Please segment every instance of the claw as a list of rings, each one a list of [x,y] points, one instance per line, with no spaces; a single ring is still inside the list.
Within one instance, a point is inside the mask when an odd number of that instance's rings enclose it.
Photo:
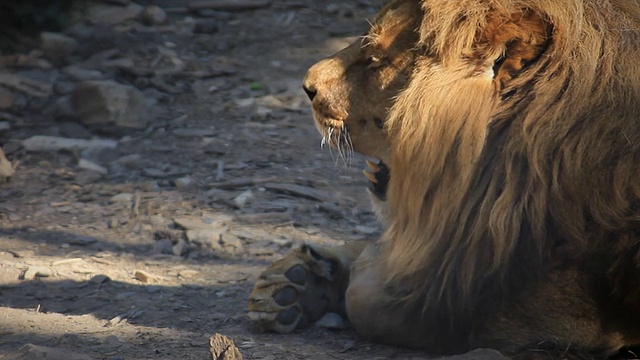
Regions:
[[[375,174],[372,173],[366,170],[363,170],[363,174],[367,177],[368,180],[373,183],[378,183],[378,181],[375,175]]]
[[[365,160],[367,165],[373,172],[373,173],[377,173],[380,169],[380,167],[375,163],[369,160]],[[378,181],[373,181],[376,182]],[[368,175],[367,177],[369,177]]]

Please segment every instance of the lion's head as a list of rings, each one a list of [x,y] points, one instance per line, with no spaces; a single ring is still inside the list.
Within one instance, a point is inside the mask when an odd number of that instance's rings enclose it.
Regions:
[[[637,65],[640,54],[636,33],[640,24],[640,6],[633,0],[568,0],[494,1],[392,0],[380,13],[367,34],[346,49],[310,68],[303,86],[312,101],[316,123],[325,141],[336,147],[345,146],[383,161],[392,172],[387,191],[388,227],[383,237],[388,282],[401,282],[414,288],[425,299],[437,299],[452,309],[468,309],[474,296],[486,290],[487,284],[517,284],[509,278],[538,276],[559,250],[580,253],[587,242],[598,244],[614,232],[638,227],[640,200],[640,125],[640,71]],[[511,272],[516,264],[523,269]]]

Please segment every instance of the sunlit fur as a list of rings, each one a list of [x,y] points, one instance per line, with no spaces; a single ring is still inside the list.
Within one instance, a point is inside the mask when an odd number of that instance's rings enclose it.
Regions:
[[[556,264],[586,261],[595,253],[607,260],[605,269],[595,270],[614,285],[610,290],[616,303],[635,304],[635,315],[639,315],[640,253],[640,48],[640,2],[631,0],[446,1],[424,0],[421,5],[425,13],[419,30],[421,55],[411,80],[392,107],[386,126],[391,146],[389,165],[392,171],[388,192],[389,224],[382,241],[389,245],[381,260],[386,261],[388,283],[409,285],[424,303],[424,311],[444,311],[453,318],[477,308],[477,296],[490,288],[498,294],[527,286],[526,278],[544,277]]]

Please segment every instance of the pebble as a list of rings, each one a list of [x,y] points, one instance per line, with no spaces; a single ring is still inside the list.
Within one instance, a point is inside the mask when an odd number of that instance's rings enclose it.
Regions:
[[[180,190],[183,190],[187,188],[192,185],[193,185],[194,182],[192,178],[188,177],[183,177],[176,179],[174,182],[175,186]]]
[[[219,29],[218,23],[216,20],[210,19],[205,19],[197,22],[193,28],[193,32],[197,34],[211,34],[216,33]]]
[[[185,255],[188,251],[189,247],[187,242],[181,239],[176,244],[172,246],[172,253],[177,256],[181,256]]]
[[[103,148],[112,149],[117,147],[118,142],[114,140],[93,139],[89,140],[81,139],[75,139],[51,136],[36,135],[22,141],[22,144],[27,151],[35,151],[33,152],[41,151],[45,152],[74,149],[99,149]]]
[[[104,78],[105,76],[101,71],[95,70],[86,69],[78,66],[68,66],[63,69],[63,73],[78,81],[82,81],[99,80]],[[75,91],[75,85],[73,89]]]
[[[94,171],[86,170],[87,171],[82,171],[76,174],[75,178],[75,182],[81,185],[84,185],[94,183],[102,179],[103,175],[99,173]]]
[[[346,324],[344,320],[340,315],[336,313],[328,312],[321,318],[315,323],[315,326],[328,329],[334,329],[341,330],[346,328]]]
[[[78,48],[78,44],[77,40],[63,34],[51,32],[42,32],[40,35],[40,44],[45,56],[51,59],[56,59],[69,57]]]
[[[79,168],[86,170],[94,171],[104,175],[108,175],[108,171],[106,168],[99,165],[91,161],[84,159],[80,159],[78,165]]]
[[[142,22],[146,25],[152,26],[157,25],[162,25],[168,23],[168,18],[166,12],[160,7],[156,5],[149,5],[144,9],[140,15]]]
[[[110,200],[111,203],[130,203],[134,200],[134,195],[131,193],[121,193],[111,197]]]
[[[89,126],[93,125],[95,126],[114,125],[124,128],[141,129],[146,127],[150,118],[149,109],[149,104],[144,94],[132,86],[125,85],[109,80],[103,81],[86,81],[78,84],[72,94],[72,101],[78,117],[81,122]]]
[[[161,239],[157,240],[154,242],[152,252],[155,254],[173,254],[173,243],[171,239],[168,239],[164,238],[166,239]]]
[[[32,280],[41,277],[48,277],[53,275],[53,271],[50,268],[42,266],[29,266],[23,275],[24,280]]]
[[[135,270],[134,275],[135,279],[136,279],[144,283],[148,283],[152,281],[158,277],[154,275],[143,270]]]
[[[179,227],[186,230],[200,229],[204,229],[217,230],[222,231],[221,229],[226,230],[226,224],[233,220],[232,216],[220,214],[213,217],[206,216],[202,217],[196,216],[186,216],[173,219],[174,223]]]
[[[234,204],[240,209],[244,208],[251,200],[254,196],[253,192],[250,190],[246,190],[239,195],[233,199]]]

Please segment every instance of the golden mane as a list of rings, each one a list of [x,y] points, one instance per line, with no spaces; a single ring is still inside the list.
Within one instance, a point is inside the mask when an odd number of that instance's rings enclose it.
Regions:
[[[584,252],[584,244],[605,244],[607,233],[639,227],[640,198],[640,82],[640,49],[633,32],[640,31],[640,2],[636,1],[555,0],[421,1],[425,15],[419,30],[419,49],[428,55],[417,64],[411,82],[392,107],[386,127],[392,148],[388,165],[393,173],[388,188],[389,223],[382,240],[386,248],[387,284],[406,284],[426,299],[426,307],[440,306],[451,312],[470,311],[487,288],[506,292],[525,277],[543,276],[550,254]]]

